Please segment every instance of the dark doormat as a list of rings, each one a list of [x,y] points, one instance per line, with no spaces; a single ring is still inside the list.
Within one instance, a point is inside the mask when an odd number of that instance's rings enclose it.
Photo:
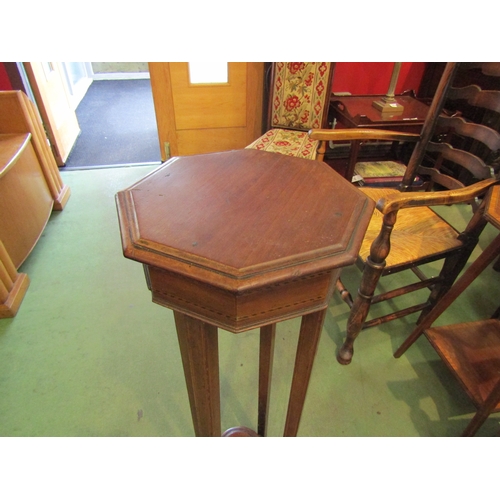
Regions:
[[[140,79],[138,80],[102,80],[93,82],[76,110],[81,132],[71,152],[64,168],[142,164],[160,162],[160,152],[150,79]]]

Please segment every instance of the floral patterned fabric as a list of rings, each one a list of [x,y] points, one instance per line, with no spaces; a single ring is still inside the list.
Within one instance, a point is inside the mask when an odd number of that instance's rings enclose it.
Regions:
[[[287,63],[281,62],[275,64],[274,82],[272,96],[272,114],[271,121],[272,127],[281,128],[279,127],[307,130],[314,128],[320,128],[322,124],[325,105],[325,100],[329,98],[331,91],[328,87],[328,83],[331,63],[323,62],[303,62]]]
[[[251,144],[246,147],[256,149],[309,159],[316,159],[318,142],[310,140],[307,131],[314,128],[320,128],[323,124],[325,104],[332,90],[328,87],[331,66],[330,62],[299,62],[291,63],[279,62],[274,65],[274,79],[271,98],[271,123],[272,129]]]
[[[318,141],[311,140],[307,132],[282,129],[272,129],[245,148],[247,149],[254,149],[282,154],[301,158],[314,160],[317,155]]]

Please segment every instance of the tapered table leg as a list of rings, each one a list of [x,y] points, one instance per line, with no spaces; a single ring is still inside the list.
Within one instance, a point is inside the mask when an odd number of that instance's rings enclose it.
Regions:
[[[284,437],[292,437],[296,436],[298,429],[314,360],[320,337],[326,313],[326,309],[303,316],[300,331],[290,395],[284,433]]]
[[[258,414],[258,435],[264,437],[266,434],[268,410],[269,405],[270,389],[275,334],[276,328],[276,324],[264,326],[260,330],[259,370]]]
[[[197,437],[221,437],[220,404],[219,368],[218,353],[218,336],[217,327],[178,312],[174,311],[174,315],[191,410],[195,433]]]

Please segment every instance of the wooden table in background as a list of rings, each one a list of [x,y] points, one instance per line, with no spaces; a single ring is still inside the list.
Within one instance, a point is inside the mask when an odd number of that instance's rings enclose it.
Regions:
[[[265,436],[275,328],[276,322],[296,317],[302,318],[284,436],[296,436],[314,359],[327,307],[341,268],[354,263],[374,206],[373,202],[324,163],[253,150],[239,150],[217,153],[173,158],[142,180],[116,195],[124,256],[144,264],[148,286],[154,302],[173,309],[196,436],[221,436],[218,352],[218,327],[233,333],[260,328],[258,435]],[[228,433],[234,435],[253,435],[252,431],[239,428]]]
[[[429,106],[410,95],[401,95],[395,96],[398,103],[404,106],[404,110],[400,113],[388,114],[382,113],[373,106],[373,102],[380,100],[383,96],[379,95],[347,96],[340,96],[332,94],[330,98],[330,113],[329,118],[337,120],[335,128],[361,128],[380,129],[403,132],[420,133],[429,109]],[[353,141],[348,162],[343,168],[346,173],[346,179],[352,173],[360,151],[361,141]]]
[[[380,100],[383,96],[376,95],[362,96],[337,96],[332,94],[330,101],[331,110],[339,128],[378,128],[395,131],[419,133],[429,110],[429,106],[410,95],[401,95],[395,96],[397,102],[403,106],[404,110],[400,113],[388,114],[382,113],[373,106],[373,102]]]

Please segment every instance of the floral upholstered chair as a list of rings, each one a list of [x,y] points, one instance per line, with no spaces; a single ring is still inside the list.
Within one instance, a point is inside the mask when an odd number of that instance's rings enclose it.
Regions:
[[[329,62],[273,62],[271,89],[269,97],[268,131],[247,147],[255,149],[309,159],[315,159],[319,142],[309,138],[308,131],[312,129],[326,128],[329,102],[334,64]]]

